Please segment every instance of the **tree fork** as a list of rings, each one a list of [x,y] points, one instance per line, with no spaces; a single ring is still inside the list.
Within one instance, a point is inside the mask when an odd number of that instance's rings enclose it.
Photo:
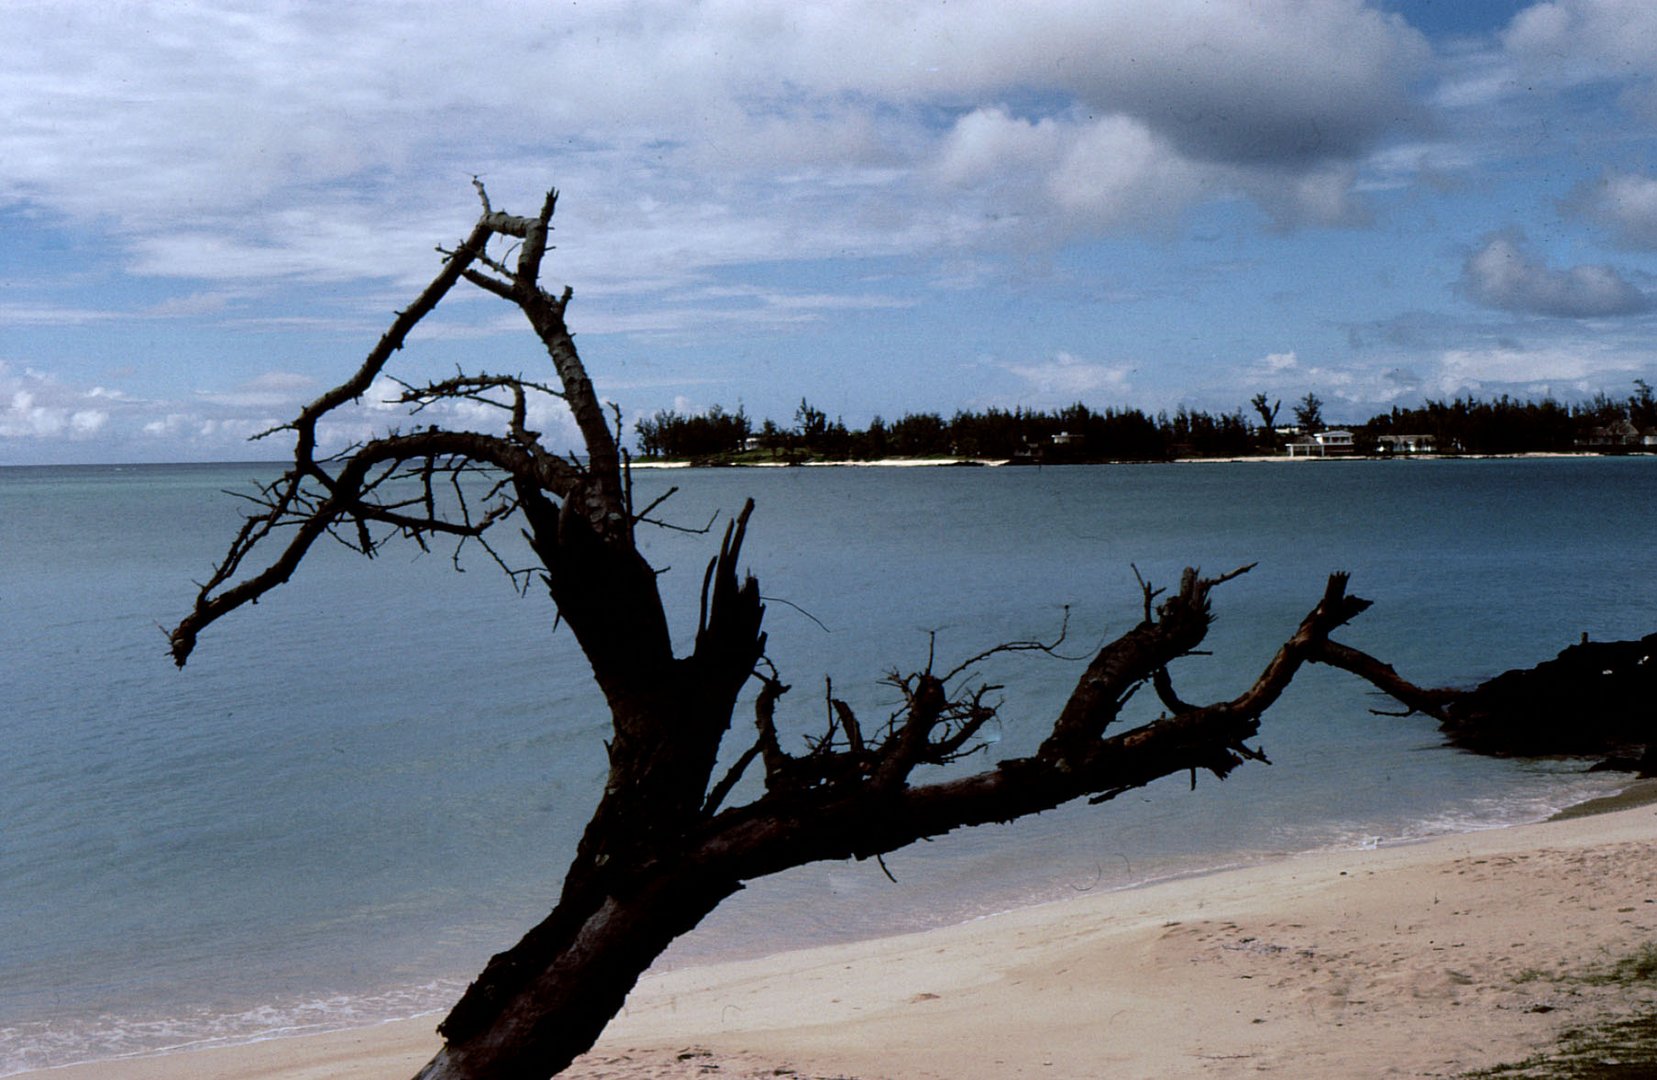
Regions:
[[[1434,704],[1436,692],[1411,687],[1383,664],[1330,641],[1329,634],[1369,605],[1346,594],[1346,575],[1331,575],[1322,598],[1252,683],[1231,700],[1198,706],[1179,697],[1168,667],[1200,646],[1212,619],[1210,593],[1248,568],[1209,579],[1190,569],[1160,606],[1146,584],[1142,622],[1097,652],[1032,756],[991,764],[976,774],[924,784],[916,777],[982,748],[979,732],[999,715],[989,687],[962,673],[993,653],[1053,648],[1036,642],[1003,643],[943,675],[927,670],[889,679],[903,697],[884,729],[863,723],[829,692],[829,730],[796,753],[783,746],[775,713],[787,685],[765,657],[764,608],[756,579],[738,573],[752,502],[731,521],[706,574],[691,652],[676,657],[655,571],[638,549],[625,460],[564,319],[572,293],[555,296],[538,283],[558,194],[549,192],[537,217],[497,212],[480,184],[481,217],[413,304],[397,316],[354,375],[304,408],[294,422],[294,464],[266,489],[170,638],[175,661],[182,666],[206,626],[288,581],[319,537],[335,535],[370,555],[393,536],[480,543],[507,520],[521,521],[560,619],[575,633],[611,714],[610,774],[550,914],[515,945],[492,958],[440,1027],[446,1046],[419,1075],[424,1080],[514,1080],[552,1076],[592,1045],[642,974],[669,944],[753,878],[821,859],[878,857],[919,839],[1039,812],[1082,797],[1099,803],[1165,776],[1206,771],[1222,779],[1243,762],[1265,758],[1247,742],[1304,662],[1328,662],[1355,672],[1416,708]],[[558,387],[480,370],[416,389],[405,383],[400,401],[414,413],[444,400],[499,408],[506,433],[429,429],[383,435],[332,458],[317,457],[318,427],[376,383],[416,326],[463,280],[516,306],[544,347]],[[526,424],[528,399],[562,398],[585,444],[585,456],[552,453]],[[752,742],[718,780],[713,775],[740,693],[752,676],[760,682]],[[437,497],[433,484],[487,468],[491,472],[486,507]],[[1125,705],[1148,683],[1172,714],[1119,731]],[[763,790],[744,805],[724,806],[757,762]],[[520,242],[515,264],[489,253],[502,236]],[[399,482],[415,485],[415,497],[387,494]]]

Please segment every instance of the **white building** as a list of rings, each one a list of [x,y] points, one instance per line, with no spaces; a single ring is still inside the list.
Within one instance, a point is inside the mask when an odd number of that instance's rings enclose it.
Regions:
[[[1309,437],[1296,438],[1286,445],[1290,456],[1323,456],[1349,454],[1354,450],[1352,432],[1337,429],[1317,433]]]
[[[1377,436],[1377,444],[1382,450],[1396,454],[1432,453],[1436,451],[1436,438],[1430,435],[1389,434]]]

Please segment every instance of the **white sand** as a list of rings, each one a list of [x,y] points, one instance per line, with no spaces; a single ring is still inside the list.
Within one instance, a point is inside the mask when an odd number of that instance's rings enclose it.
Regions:
[[[1560,1031],[1657,1005],[1657,989],[1593,984],[1577,977],[1657,941],[1657,806],[1392,847],[1305,856],[1265,866],[1086,897],[936,931],[649,976],[595,1051],[564,1075],[585,1080],[672,1077],[857,1077],[863,1080],[997,1080],[1013,1077],[1427,1077],[1516,1060],[1552,1042]],[[26,1074],[34,1080],[301,1080],[407,1078],[436,1050],[432,1017],[358,1031]]]

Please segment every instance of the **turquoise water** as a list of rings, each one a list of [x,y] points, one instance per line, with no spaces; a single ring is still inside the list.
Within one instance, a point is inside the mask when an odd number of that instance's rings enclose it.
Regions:
[[[179,617],[237,523],[237,490],[269,466],[0,469],[0,982],[0,1071],[385,1019],[445,1006],[488,957],[544,914],[603,777],[602,708],[581,657],[540,594],[521,599],[486,559],[396,551],[369,564],[340,548],[321,549],[286,588],[210,630],[185,672],[170,667],[161,628]],[[784,708],[798,731],[821,726],[823,675],[867,717],[890,711],[884,672],[923,665],[932,633],[945,667],[1002,639],[1051,636],[1071,606],[1069,653],[1080,655],[1137,619],[1135,571],[1168,584],[1188,562],[1214,572],[1258,559],[1257,570],[1219,590],[1211,658],[1189,658],[1175,674],[1187,699],[1235,695],[1316,600],[1329,569],[1352,570],[1354,591],[1378,603],[1341,636],[1423,683],[1467,683],[1548,657],[1586,631],[1605,640],[1657,630],[1657,581],[1646,571],[1657,512],[1657,458],[1574,460],[1143,465],[1036,469],[791,469],[639,473],[640,501],[679,484],[662,514],[695,526],[757,498],[746,558],[768,597],[772,655],[795,690]],[[1319,847],[1359,845],[1532,819],[1616,783],[1569,765],[1497,762],[1443,750],[1430,721],[1371,716],[1379,701],[1347,676],[1308,670],[1267,718],[1261,741],[1276,765],[1246,767],[1225,783],[1170,779],[1101,807],[1072,807],[1010,826],[970,831],[888,856],[896,885],[871,864],[816,865],[753,885],[668,954],[668,965],[935,925],[1021,904]],[[1079,663],[1029,655],[998,659],[983,675],[1007,686],[996,754],[1029,750],[1081,671]],[[701,570],[716,538],[653,530],[643,537],[688,640]]]

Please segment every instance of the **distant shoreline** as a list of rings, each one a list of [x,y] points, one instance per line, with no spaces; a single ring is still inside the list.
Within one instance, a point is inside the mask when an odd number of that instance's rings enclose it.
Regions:
[[[1215,464],[1299,463],[1313,461],[1421,461],[1657,458],[1657,453],[1641,451],[1611,453],[1564,451],[1531,451],[1510,453],[1465,454],[1419,453],[1387,457],[1347,454],[1325,456],[1251,455],[1034,463],[1024,464],[1005,458],[946,457],[892,457],[864,460],[756,461],[735,461],[704,464],[687,460],[633,460],[629,467],[639,470],[669,470],[699,468],[756,468],[763,469],[801,467],[902,468],[927,467],[1060,467],[1078,465]],[[96,471],[103,470],[246,467],[256,469],[281,469],[292,463],[288,459],[159,462],[155,461],[119,462],[0,462],[0,472],[60,470]]]
[[[1250,455],[1215,457],[1180,457],[1162,460],[1113,460],[1017,464],[1011,459],[952,457],[904,458],[896,457],[861,460],[743,461],[697,462],[685,460],[660,460],[632,461],[630,468],[637,470],[664,470],[718,468],[750,469],[809,468],[886,468],[949,467],[1030,468],[1102,465],[1215,464],[1298,464],[1306,462],[1356,462],[1599,459],[1650,457],[1657,460],[1657,454],[1550,451],[1529,451],[1510,453],[1473,454],[1413,454],[1390,457],[1346,454],[1324,456]]]

